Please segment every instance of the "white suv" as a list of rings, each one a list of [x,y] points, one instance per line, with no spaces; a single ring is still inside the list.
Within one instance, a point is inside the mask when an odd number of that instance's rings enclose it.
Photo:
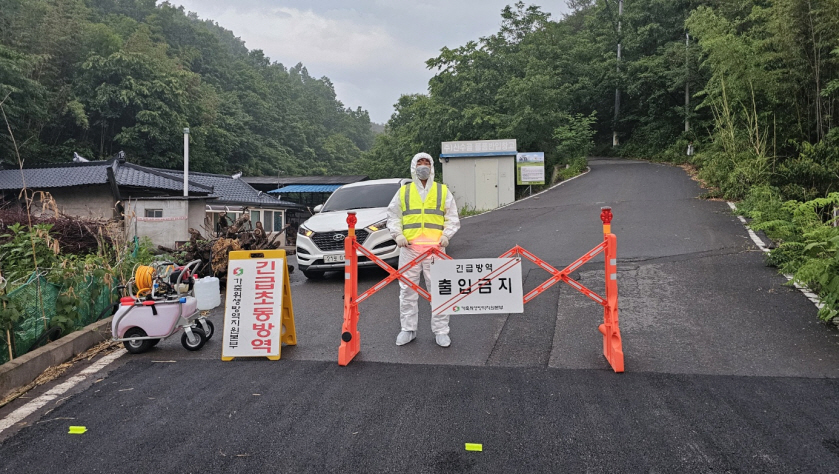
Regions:
[[[344,271],[344,240],[348,234],[347,211],[355,211],[357,219],[356,227],[356,240],[375,255],[394,267],[398,265],[399,250],[386,227],[387,215],[387,206],[402,184],[411,183],[410,179],[393,178],[358,182],[342,186],[331,195],[324,205],[315,207],[316,214],[303,223],[299,228],[296,243],[296,252],[298,267],[308,279],[322,278],[325,271]],[[359,267],[377,265],[372,260],[359,254],[358,263]]]

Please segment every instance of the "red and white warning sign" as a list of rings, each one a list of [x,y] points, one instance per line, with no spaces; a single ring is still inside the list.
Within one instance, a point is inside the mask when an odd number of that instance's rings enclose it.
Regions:
[[[255,356],[279,358],[281,347],[281,315],[283,308],[283,289],[285,265],[283,258],[247,258],[250,252],[238,251],[229,256],[226,306],[224,324],[222,355],[222,360],[229,360],[235,357],[251,357]]]
[[[470,314],[523,313],[523,301],[521,263],[521,258],[488,258],[486,259],[469,259],[453,260],[435,259],[431,265],[431,283],[430,287],[432,314]]]

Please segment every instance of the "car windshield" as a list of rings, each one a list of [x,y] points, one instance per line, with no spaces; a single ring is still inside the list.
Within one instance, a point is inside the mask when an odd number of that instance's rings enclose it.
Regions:
[[[341,211],[357,209],[387,207],[393,197],[401,185],[398,183],[386,183],[382,184],[353,186],[340,188],[333,193],[322,208],[321,212]]]

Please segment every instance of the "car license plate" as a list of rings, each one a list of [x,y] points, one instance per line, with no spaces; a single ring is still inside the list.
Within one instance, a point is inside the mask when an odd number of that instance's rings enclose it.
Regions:
[[[342,262],[346,259],[344,255],[325,255],[324,258],[324,263],[333,263]]]

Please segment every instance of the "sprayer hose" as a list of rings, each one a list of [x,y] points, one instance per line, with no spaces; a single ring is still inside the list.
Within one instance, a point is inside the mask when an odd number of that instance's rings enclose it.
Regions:
[[[138,299],[144,291],[151,291],[153,282],[153,277],[156,269],[150,266],[139,266],[136,271],[135,276],[135,282],[138,290],[136,296]]]

